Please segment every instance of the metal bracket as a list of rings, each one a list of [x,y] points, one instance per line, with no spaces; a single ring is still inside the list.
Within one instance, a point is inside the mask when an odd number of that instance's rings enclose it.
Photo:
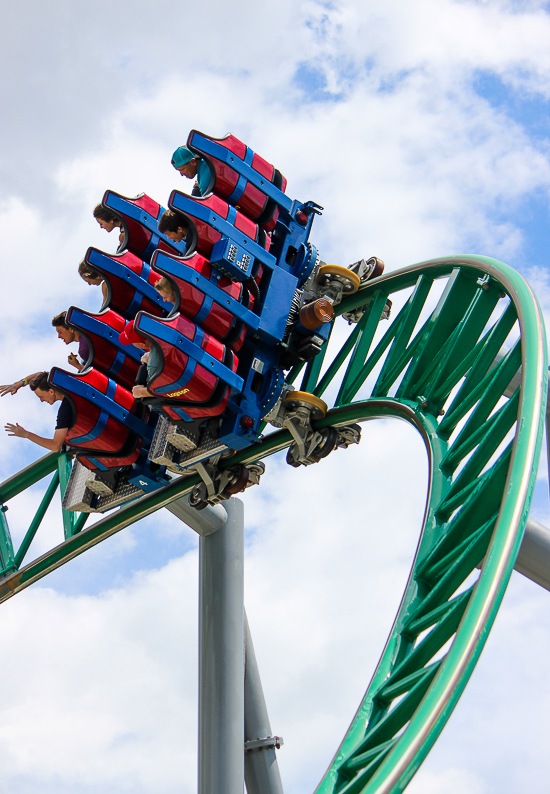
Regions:
[[[314,451],[319,447],[323,440],[323,435],[302,424],[297,417],[285,417],[284,425],[289,431],[294,439],[294,443],[291,447],[295,459],[299,464],[308,465],[316,461],[313,458]]]
[[[270,747],[274,747],[279,750],[284,743],[283,738],[278,736],[271,736],[261,739],[250,740],[245,742],[245,753]]]
[[[491,278],[488,273],[483,275],[483,276],[478,278],[476,282],[476,284],[480,287],[485,290],[488,290],[491,282]]]
[[[193,468],[201,478],[202,482],[195,486],[189,495],[189,504],[196,509],[203,509],[207,504],[214,505],[226,500],[232,496],[243,491],[250,486],[258,484],[261,476],[265,470],[265,464],[259,461],[245,465],[241,463],[222,470],[218,469],[219,455],[209,462],[200,462],[195,464]]]
[[[293,456],[299,464],[307,465],[312,462],[311,458],[312,454],[322,441],[323,438],[321,434],[313,430],[311,423],[311,407],[304,403],[299,403],[291,408],[287,407],[283,420],[283,427],[287,428],[293,437],[294,443],[290,446],[293,451]]]

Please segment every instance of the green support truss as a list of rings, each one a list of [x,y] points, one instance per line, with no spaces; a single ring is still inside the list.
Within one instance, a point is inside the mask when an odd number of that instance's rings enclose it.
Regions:
[[[463,690],[479,656],[503,596],[520,545],[529,508],[543,432],[547,386],[546,346],[541,311],[529,287],[513,269],[488,257],[460,256],[422,263],[374,280],[337,307],[339,315],[363,308],[362,316],[340,348],[337,343],[339,323],[323,355],[290,376],[298,389],[311,392],[334,406],[316,427],[345,425],[381,417],[398,417],[416,427],[424,441],[430,465],[429,485],[422,531],[404,596],[385,648],[363,700],[316,794],[378,794],[403,791],[436,739]],[[64,456],[48,455],[0,486],[0,602],[107,537],[186,494],[198,481],[197,476],[182,477],[166,488],[122,507],[84,530],[85,516],[63,515],[63,543],[24,566],[25,555],[58,485],[65,489],[68,462]],[[13,551],[4,506],[9,499],[53,472],[53,477],[19,550]],[[286,429],[266,435],[259,444],[232,457],[227,465],[258,460],[288,447],[292,439]],[[388,298],[394,303],[391,321],[381,320]]]

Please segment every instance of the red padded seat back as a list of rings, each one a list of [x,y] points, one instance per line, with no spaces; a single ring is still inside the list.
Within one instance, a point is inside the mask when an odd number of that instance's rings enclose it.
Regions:
[[[228,202],[267,231],[272,231],[275,226],[279,212],[278,206],[259,187],[240,175],[238,171],[230,166],[237,161],[249,164],[258,175],[278,188],[284,193],[287,182],[277,169],[260,156],[252,151],[241,141],[234,136],[229,134],[223,138],[214,138],[194,130],[189,135],[187,145],[206,159],[215,175],[215,180],[212,189],[214,193]],[[205,147],[204,138],[231,153],[231,157],[216,156],[214,152],[217,147]]]
[[[237,352],[242,347],[246,334],[246,328],[230,311],[209,297],[197,286],[171,272],[168,276],[180,294],[179,310],[181,314],[200,325],[202,329]],[[247,308],[253,309],[254,299],[249,290],[242,282],[233,281],[224,275],[218,278],[219,274],[202,255],[196,253],[188,258],[172,258],[182,270],[188,268],[210,281],[214,278],[219,290],[241,303]]]
[[[132,356],[129,350],[123,351],[119,341],[119,335],[124,329],[126,322],[124,318],[111,309],[105,309],[98,313],[87,312],[71,306],[67,313],[67,322],[85,336],[89,343],[93,358],[92,363],[93,368],[116,380],[120,384],[130,391],[135,383],[137,374],[139,368],[141,352],[131,346]]]
[[[136,402],[130,392],[102,373],[94,369],[89,369],[79,374],[68,373],[54,366],[50,373],[50,382],[69,399],[73,410],[74,423],[67,433],[66,442],[70,449],[79,453],[89,453],[89,457],[99,457],[109,467],[119,467],[135,460],[142,442],[142,435],[152,432],[136,415],[136,411],[143,412],[143,407]],[[115,416],[105,409],[105,404],[115,404]],[[102,403],[102,394],[107,399]]]

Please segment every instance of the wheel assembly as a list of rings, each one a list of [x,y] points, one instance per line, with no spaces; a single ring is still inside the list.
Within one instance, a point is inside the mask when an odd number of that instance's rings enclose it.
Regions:
[[[234,481],[227,485],[224,490],[224,494],[233,495],[238,493],[244,491],[250,479],[250,472],[244,465],[240,464],[233,467],[229,470],[234,477]]]
[[[308,412],[311,420],[318,420],[322,418],[326,415],[328,408],[327,404],[322,400],[311,393],[300,391],[292,391],[287,393],[284,400],[285,407],[290,411],[297,411],[301,409]]]
[[[338,431],[332,427],[327,427],[322,430],[320,434],[322,439],[316,448],[312,456],[317,461],[318,461],[326,457],[339,446],[338,441]]]
[[[333,290],[337,291],[340,297],[343,295],[350,295],[355,293],[359,288],[361,281],[360,277],[355,273],[347,268],[335,265],[323,264],[319,269],[317,279],[320,286],[325,293],[330,295]]]

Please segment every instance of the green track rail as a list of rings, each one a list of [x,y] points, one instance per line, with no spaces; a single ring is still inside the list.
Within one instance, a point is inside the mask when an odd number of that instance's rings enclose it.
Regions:
[[[365,305],[364,314],[340,347],[336,342],[338,326],[323,356],[290,374],[297,388],[324,398],[333,408],[317,426],[341,425],[384,417],[397,417],[415,426],[424,440],[430,465],[429,485],[422,531],[404,596],[385,648],[363,700],[316,794],[378,794],[403,791],[437,738],[463,690],[479,656],[507,586],[524,531],[542,440],[547,389],[546,345],[540,308],[527,283],[509,266],[485,257],[462,256],[425,262],[374,280],[337,307],[340,314]],[[195,476],[179,479],[162,491],[143,497],[84,529],[86,516],[63,515],[64,542],[24,566],[25,555],[58,485],[63,493],[69,464],[65,457],[50,454],[0,486],[1,504],[53,472],[45,497],[18,551],[13,550],[4,510],[0,511],[0,602],[8,598],[107,537],[188,493],[198,480]],[[292,437],[284,430],[268,434],[259,444],[234,456],[227,465],[261,459],[289,446]],[[391,321],[380,319],[388,297],[394,302]]]

